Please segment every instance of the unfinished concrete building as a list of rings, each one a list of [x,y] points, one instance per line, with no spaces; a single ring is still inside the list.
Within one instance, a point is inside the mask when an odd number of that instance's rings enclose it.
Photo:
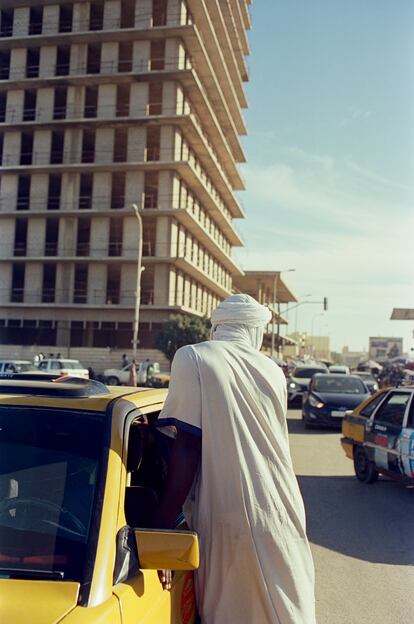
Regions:
[[[137,282],[137,221],[131,205],[137,203],[144,222],[142,287],[139,338],[141,347],[151,346],[162,322],[172,313],[185,312],[203,316],[232,291],[232,277],[241,273],[232,258],[232,247],[242,244],[232,221],[244,216],[234,192],[244,188],[236,163],[245,160],[239,137],[246,132],[241,109],[247,105],[242,83],[248,78],[245,57],[249,51],[246,31],[250,25],[247,0],[118,0],[67,2],[44,0],[2,0],[0,14],[0,162],[0,343],[11,344],[130,348]]]

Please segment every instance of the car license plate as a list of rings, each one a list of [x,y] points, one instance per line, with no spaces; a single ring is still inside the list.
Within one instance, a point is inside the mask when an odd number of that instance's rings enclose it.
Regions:
[[[334,410],[332,411],[331,412],[331,416],[334,417],[344,417],[345,413],[345,411]]]

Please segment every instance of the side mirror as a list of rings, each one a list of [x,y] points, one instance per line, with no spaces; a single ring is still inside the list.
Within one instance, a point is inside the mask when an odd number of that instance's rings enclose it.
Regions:
[[[135,529],[134,531],[138,553],[140,569],[161,570],[159,569],[176,570],[193,570],[198,568],[199,564],[199,552],[198,539],[196,533],[188,531],[160,530],[154,529]]]
[[[349,416],[348,417],[352,415],[353,414],[353,410],[346,410],[345,412],[345,416]]]

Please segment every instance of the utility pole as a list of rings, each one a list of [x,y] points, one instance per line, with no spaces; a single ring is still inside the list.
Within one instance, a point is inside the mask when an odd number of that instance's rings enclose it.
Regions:
[[[137,278],[135,296],[135,309],[133,331],[132,347],[133,349],[133,358],[136,359],[137,355],[138,336],[139,324],[139,315],[141,295],[141,274],[143,270],[142,263],[143,233],[143,225],[141,216],[137,205],[133,203],[132,207],[133,207],[138,224],[138,243],[137,266]]]

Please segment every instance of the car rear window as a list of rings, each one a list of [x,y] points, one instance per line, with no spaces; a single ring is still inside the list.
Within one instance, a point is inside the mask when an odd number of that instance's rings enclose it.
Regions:
[[[353,394],[367,394],[366,388],[360,379],[344,375],[344,376],[325,375],[314,379],[313,384],[313,390],[324,393]]]
[[[57,575],[61,578],[82,582],[91,530],[92,520],[97,514],[96,494],[102,471],[101,467],[105,454],[106,420],[104,415],[77,411],[43,410],[20,408],[0,407],[0,576],[35,578]]]
[[[293,372],[293,377],[300,378],[311,378],[314,374],[327,372],[323,369],[319,368],[302,368],[300,369],[295,369],[294,374]]]

